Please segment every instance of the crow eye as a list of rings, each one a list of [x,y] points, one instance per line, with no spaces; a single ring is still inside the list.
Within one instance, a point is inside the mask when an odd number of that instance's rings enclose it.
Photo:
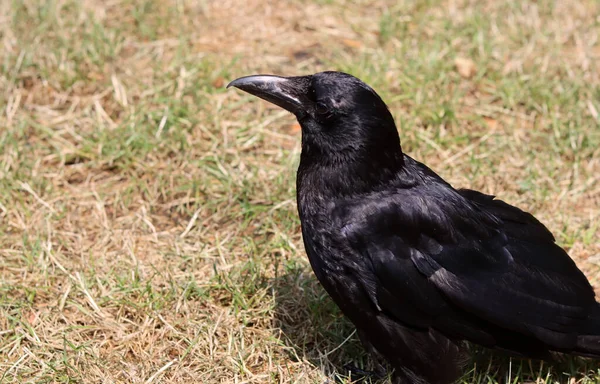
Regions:
[[[317,114],[323,115],[328,113],[329,112],[329,108],[325,103],[321,102],[318,102],[317,101],[315,110]]]

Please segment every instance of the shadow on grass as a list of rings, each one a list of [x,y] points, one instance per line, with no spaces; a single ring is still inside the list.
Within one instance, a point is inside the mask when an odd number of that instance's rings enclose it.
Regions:
[[[276,325],[282,332],[282,340],[289,349],[290,358],[294,360],[305,360],[318,367],[330,378],[336,378],[344,382],[348,377],[342,366],[352,364],[362,369],[373,370],[374,363],[364,350],[354,332],[354,327],[342,314],[318,282],[312,272],[303,266],[295,266],[271,281],[276,301],[275,316]],[[470,350],[471,358],[464,370],[465,376],[458,383],[506,383],[596,383],[595,377],[600,371],[600,362],[592,360],[561,356],[553,363],[511,357],[504,353],[494,352],[473,346]]]
[[[339,379],[344,383],[348,372],[344,372],[343,365],[350,364],[362,369],[369,370],[373,369],[373,362],[363,349],[354,331],[353,325],[346,319],[321,286],[312,272],[303,265],[288,269],[284,274],[272,280],[273,293],[275,297],[275,324],[282,332],[282,340],[289,349],[290,358],[294,360],[305,360],[317,367],[328,377]]]

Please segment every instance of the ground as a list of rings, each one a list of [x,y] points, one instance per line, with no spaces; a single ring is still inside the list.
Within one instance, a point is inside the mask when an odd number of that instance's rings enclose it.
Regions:
[[[0,376],[0,383],[322,383],[338,374],[345,381],[344,363],[371,366],[351,329],[314,278],[304,255],[295,203],[295,173],[300,151],[300,130],[292,115],[239,91],[223,89],[227,82],[239,76],[258,73],[297,75],[329,69],[347,71],[365,80],[381,94],[396,118],[405,152],[424,162],[457,187],[477,188],[532,212],[549,227],[599,291],[600,278],[600,5],[597,1],[391,0],[234,1],[174,0],[7,0],[0,2]],[[529,382],[595,382],[600,379],[597,364],[570,360],[559,367],[491,355],[468,363],[462,383]]]

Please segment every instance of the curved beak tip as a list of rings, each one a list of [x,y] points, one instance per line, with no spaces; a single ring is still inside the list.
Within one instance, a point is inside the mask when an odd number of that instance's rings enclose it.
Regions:
[[[229,82],[226,87],[227,88],[233,87],[240,88],[241,85],[255,85],[259,82],[255,80],[259,80],[260,76],[253,75],[251,76],[246,76],[240,77]]]

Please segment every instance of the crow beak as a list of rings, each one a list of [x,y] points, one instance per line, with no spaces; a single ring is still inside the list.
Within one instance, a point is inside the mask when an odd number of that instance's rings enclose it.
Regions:
[[[272,103],[287,110],[300,118],[306,114],[306,106],[309,101],[307,95],[310,84],[310,76],[286,77],[282,77],[270,75],[253,75],[236,79],[227,85],[228,88],[233,86]]]

